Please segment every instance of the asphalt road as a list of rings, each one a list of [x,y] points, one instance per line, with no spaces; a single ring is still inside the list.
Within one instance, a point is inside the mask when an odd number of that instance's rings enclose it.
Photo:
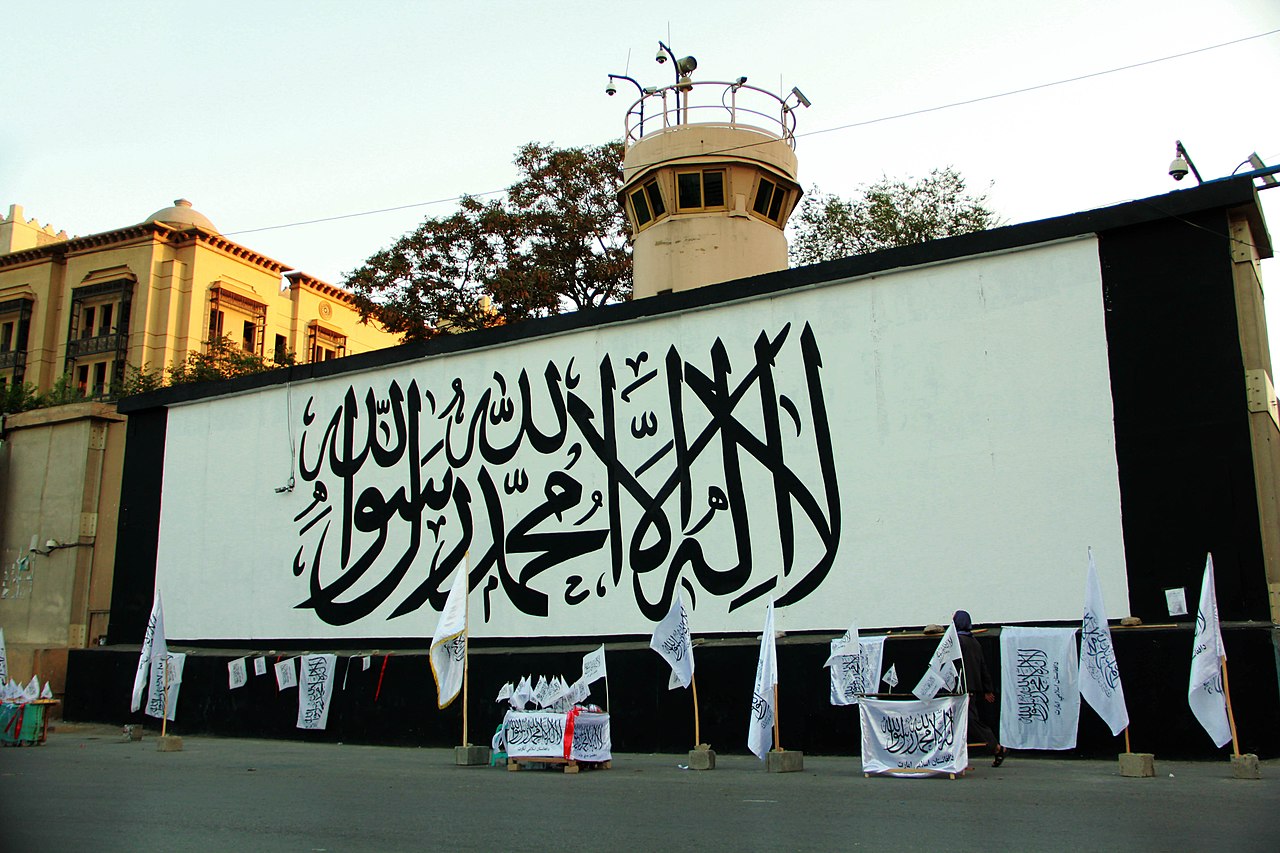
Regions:
[[[1193,850],[1274,851],[1280,848],[1280,761],[1264,762],[1261,781],[1234,780],[1227,762],[1164,762],[1157,755],[1156,778],[1122,779],[1114,762],[1012,756],[999,770],[976,756],[973,774],[959,780],[863,778],[857,757],[807,757],[801,773],[770,774],[751,756],[720,756],[716,771],[682,771],[683,755],[616,755],[612,769],[566,775],[558,771],[455,767],[453,751],[187,736],[181,752],[159,753],[154,732],[135,744],[122,742],[116,728],[64,724],[43,746],[0,749],[0,849],[9,853],[73,851],[285,851],[660,850],[739,851],[766,850]]]

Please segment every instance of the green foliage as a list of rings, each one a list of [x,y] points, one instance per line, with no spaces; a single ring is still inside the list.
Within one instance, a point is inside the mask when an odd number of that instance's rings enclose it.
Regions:
[[[362,319],[374,318],[389,331],[403,334],[406,340],[425,339],[447,331],[465,331],[557,313],[564,310],[589,308],[628,298],[632,285],[631,260],[625,220],[616,196],[621,186],[621,142],[594,147],[559,149],[533,142],[520,148],[514,161],[521,175],[499,202],[464,196],[453,215],[430,218],[343,278],[345,286],[352,291]]]
[[[803,265],[951,236],[985,230],[1001,223],[987,205],[987,195],[970,195],[965,180],[953,167],[935,170],[919,181],[885,178],[864,188],[859,195],[849,199],[823,194],[815,187],[805,198],[797,215],[792,218],[793,235],[789,256],[794,265]]]
[[[123,383],[113,389],[113,396],[119,398],[148,392],[173,385],[235,378],[295,364],[297,356],[291,351],[279,362],[245,351],[228,337],[223,337],[207,344],[205,351],[189,352],[185,361],[172,364],[162,372],[128,366]]]
[[[0,395],[0,413],[7,414],[22,412],[36,407],[38,396],[36,385],[29,383],[7,384]]]

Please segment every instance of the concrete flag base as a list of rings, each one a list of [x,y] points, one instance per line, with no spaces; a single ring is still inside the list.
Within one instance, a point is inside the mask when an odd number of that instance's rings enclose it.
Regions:
[[[690,770],[714,770],[716,765],[716,753],[707,744],[700,744],[694,749],[689,751],[688,756],[688,766]]]
[[[804,753],[800,751],[791,751],[778,749],[769,751],[766,755],[766,771],[773,773],[798,772],[803,770],[803,761]]]
[[[1124,777],[1145,778],[1154,777],[1155,773],[1154,764],[1154,755],[1149,753],[1120,753],[1119,758],[1120,775]]]
[[[158,738],[157,751],[162,752],[177,752],[183,750],[183,737],[174,735],[163,735]]]
[[[1240,755],[1232,755],[1231,760],[1232,774],[1234,779],[1261,779],[1259,759],[1256,754],[1244,754]]]
[[[473,745],[469,744],[464,746],[455,746],[455,766],[488,766],[490,762],[490,747],[481,745]]]

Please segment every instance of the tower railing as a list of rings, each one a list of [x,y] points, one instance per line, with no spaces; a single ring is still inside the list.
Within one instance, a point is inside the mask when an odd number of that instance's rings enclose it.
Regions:
[[[685,81],[658,88],[645,89],[641,97],[630,106],[626,115],[624,142],[627,149],[645,138],[689,125],[714,126],[753,131],[782,140],[794,149],[795,111],[782,97],[744,82],[716,81]]]

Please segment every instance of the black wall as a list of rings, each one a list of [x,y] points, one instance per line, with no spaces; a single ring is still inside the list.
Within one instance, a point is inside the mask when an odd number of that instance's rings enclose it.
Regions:
[[[167,413],[165,408],[152,408],[130,413],[128,418],[120,500],[117,547],[115,556],[108,643],[140,643],[144,635],[153,600],[158,539]]]

